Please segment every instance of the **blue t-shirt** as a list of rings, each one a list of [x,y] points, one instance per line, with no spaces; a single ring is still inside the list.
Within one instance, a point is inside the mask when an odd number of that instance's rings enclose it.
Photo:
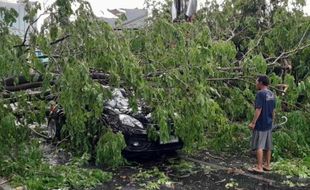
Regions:
[[[272,129],[273,113],[273,112],[275,108],[275,96],[270,90],[266,89],[267,90],[260,90],[256,95],[255,105],[255,109],[260,108],[262,109],[261,113],[256,123],[255,130],[260,131],[266,131]]]

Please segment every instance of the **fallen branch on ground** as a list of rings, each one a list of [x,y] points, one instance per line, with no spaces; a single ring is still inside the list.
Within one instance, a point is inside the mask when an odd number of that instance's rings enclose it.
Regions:
[[[13,86],[4,86],[4,88],[5,90],[13,92],[16,91],[31,89],[41,87],[43,84],[43,82],[32,82],[34,83],[29,83]]]
[[[0,181],[0,185],[3,185],[9,182],[9,180],[5,180],[1,182]]]
[[[218,159],[224,161],[226,159],[216,156],[213,155],[208,152],[206,152],[207,156],[212,157],[210,158]]]
[[[28,127],[30,130],[40,137],[41,137],[47,140],[51,139],[51,138],[44,135],[38,132],[30,127]]]

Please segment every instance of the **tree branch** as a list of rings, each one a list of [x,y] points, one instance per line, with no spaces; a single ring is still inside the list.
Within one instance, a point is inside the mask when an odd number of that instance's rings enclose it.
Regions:
[[[54,41],[49,44],[52,45],[53,45],[63,41],[64,40],[70,37],[72,35],[69,34],[65,35],[65,36]]]
[[[204,80],[209,81],[222,81],[237,80],[243,80],[241,78],[237,77],[233,78],[208,78]]]
[[[5,181],[1,181],[0,184],[1,185],[3,185],[9,182],[9,180],[3,180]]]
[[[29,46],[24,43],[26,43],[28,34],[31,27],[33,27],[33,23],[34,24],[44,15],[48,14],[49,9],[46,10],[46,11],[41,14],[27,26],[27,28],[25,32],[23,42],[21,44],[13,46],[14,48],[27,46]]]
[[[236,34],[235,32],[237,28],[238,27],[234,28],[235,29],[231,30],[230,31],[232,35],[227,39],[226,38],[226,42],[230,41],[231,40],[242,33],[243,32],[244,32],[246,28],[244,28],[238,32]]]
[[[292,55],[296,53],[300,50],[302,50],[310,46],[310,43],[306,44],[302,46],[300,45],[302,45],[302,41],[303,41],[309,29],[310,25],[308,25],[307,29],[306,29],[298,43],[298,44],[295,48],[291,50],[286,52],[282,52],[272,63],[267,64],[268,66],[272,66],[276,65],[279,60],[285,58],[287,58]],[[267,60],[273,59],[275,58],[269,58]]]
[[[302,50],[310,46],[310,42],[309,44],[303,45],[305,46],[297,47],[294,49],[286,52],[282,52],[272,63],[267,64],[267,66],[273,66],[279,63],[276,63],[281,59],[287,58],[296,53],[300,50]]]

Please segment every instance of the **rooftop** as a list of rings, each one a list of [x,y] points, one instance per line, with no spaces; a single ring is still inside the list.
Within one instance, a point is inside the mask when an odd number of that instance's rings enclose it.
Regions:
[[[114,15],[115,17],[116,18],[111,18],[101,17],[101,18],[114,28],[116,28],[115,22],[123,15],[126,17],[125,22],[124,20],[121,27],[129,29],[133,29],[142,28],[146,25],[146,20],[148,16],[148,11],[145,9],[125,9],[121,8],[123,9],[109,9],[108,11]]]

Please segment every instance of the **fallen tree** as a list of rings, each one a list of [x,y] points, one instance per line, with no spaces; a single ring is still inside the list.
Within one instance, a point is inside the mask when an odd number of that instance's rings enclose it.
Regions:
[[[69,149],[73,150],[78,155],[91,152],[90,137],[97,131],[93,122],[99,118],[103,102],[109,98],[109,92],[102,88],[94,79],[99,80],[103,85],[108,83],[112,88],[121,86],[132,91],[131,106],[136,107],[138,99],[142,99],[152,108],[155,121],[160,124],[160,133],[158,137],[163,140],[168,139],[171,130],[166,121],[172,118],[177,135],[183,139],[186,151],[195,151],[207,143],[209,147],[223,151],[226,150],[243,150],[248,143],[246,139],[250,135],[245,123],[252,117],[255,90],[254,85],[257,75],[266,74],[270,77],[273,89],[278,97],[277,112],[288,117],[287,130],[282,130],[274,136],[279,143],[274,154],[278,158],[287,156],[302,158],[304,155],[310,156],[309,138],[310,130],[306,127],[309,126],[310,79],[309,56],[309,30],[310,20],[302,11],[303,1],[296,1],[291,10],[285,1],[274,1],[271,9],[265,1],[226,1],[219,6],[216,1],[209,2],[201,9],[193,23],[172,23],[168,14],[168,2],[160,10],[154,10],[153,17],[149,19],[150,25],[140,30],[124,30],[116,32],[107,24],[95,17],[88,2],[82,0],[58,0],[48,9],[49,16],[39,31],[27,35],[23,40],[9,33],[8,28],[14,21],[15,13],[5,11],[8,19],[0,24],[0,32],[3,40],[0,45],[0,76],[2,79],[9,76],[29,75],[31,69],[43,76],[38,83],[20,84],[28,87],[37,87],[39,83],[43,94],[46,91],[57,94],[57,101],[68,114],[65,129],[71,138],[66,142]],[[38,47],[51,58],[48,68],[43,68],[32,52]],[[11,79],[1,86],[2,90],[21,90],[24,86],[9,87],[7,84],[13,84]],[[107,147],[105,145],[98,146],[99,149],[96,152],[100,152],[100,159],[110,158],[111,155],[103,155],[107,151],[99,150],[101,148]],[[37,118],[27,112],[24,116],[32,122],[35,118],[43,122],[43,118]],[[54,72],[60,77],[51,84]],[[39,100],[42,108],[48,103]],[[79,6],[73,11],[72,4],[75,3]],[[17,100],[23,103],[25,98],[22,97]],[[34,23],[35,19],[30,18],[30,23]],[[76,19],[72,21],[70,19],[73,15]],[[95,111],[89,112],[86,107]],[[119,141],[119,137],[111,140]],[[27,45],[25,40],[28,35]],[[103,137],[105,133],[100,134]]]

